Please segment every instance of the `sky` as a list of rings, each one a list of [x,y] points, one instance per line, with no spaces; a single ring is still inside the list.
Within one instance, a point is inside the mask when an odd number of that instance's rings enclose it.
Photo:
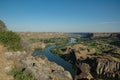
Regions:
[[[0,18],[7,26],[9,30],[17,31],[22,32],[27,32],[25,31],[34,32],[120,32],[120,0],[0,0]]]

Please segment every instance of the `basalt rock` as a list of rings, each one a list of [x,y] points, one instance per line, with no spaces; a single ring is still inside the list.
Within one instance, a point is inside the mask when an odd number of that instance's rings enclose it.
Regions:
[[[35,57],[31,56],[27,57],[24,61],[23,59],[22,62],[25,66],[25,70],[23,71],[29,71],[33,73],[35,77],[35,80],[72,80],[71,74],[67,71],[65,71],[63,67],[60,66],[53,62],[48,61],[46,57],[41,55],[42,56],[37,56]]]
[[[114,52],[113,50],[106,53],[97,54],[94,52],[96,52],[95,50],[83,45],[79,44],[73,46],[71,46],[73,47],[69,46],[64,49],[61,50],[64,52],[64,57],[62,57],[68,61],[70,60],[72,63],[76,64],[77,70],[77,74],[76,79],[85,80],[83,79],[88,79],[88,80],[93,78],[98,80],[99,79],[108,80],[112,79],[112,80],[116,79],[116,80],[120,79],[120,55],[118,54],[119,52],[119,48],[114,49]]]
[[[97,59],[97,70],[96,68],[97,74],[103,75],[109,78],[118,78],[116,79],[120,78],[120,61],[113,58],[114,57],[108,56],[102,56],[102,57]]]
[[[78,63],[77,68],[78,66],[77,75],[75,78],[76,80],[80,79],[84,79],[89,80],[93,78],[90,72],[90,68],[89,64],[83,63]]]
[[[99,78],[106,79],[107,80],[112,79],[112,80],[116,79],[116,80],[120,79],[120,60],[113,57],[109,55],[96,55],[98,56],[93,56],[90,58],[88,58],[84,60],[79,59],[77,62],[77,64],[81,64],[82,63],[83,64],[84,63],[88,64],[86,66],[90,65],[89,66],[91,67],[90,72],[88,72],[85,70],[84,70],[85,68],[86,67],[82,68],[82,69],[85,71],[84,72],[92,74],[94,78],[98,79]],[[77,71],[81,70],[81,68],[80,69]],[[79,69],[79,66],[77,66],[78,67]],[[89,67],[88,68],[89,70]]]

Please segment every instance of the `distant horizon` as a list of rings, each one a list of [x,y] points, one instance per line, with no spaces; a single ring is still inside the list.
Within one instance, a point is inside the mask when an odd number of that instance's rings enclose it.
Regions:
[[[1,20],[7,25],[8,29],[17,32],[101,32],[99,33],[110,32],[114,33],[116,32],[120,32],[120,0],[0,0],[0,20]]]
[[[13,31],[16,32],[20,33],[18,32],[23,33],[21,32],[25,33],[29,32],[28,33],[30,32],[31,34],[32,32],[35,33],[120,33],[120,32],[44,32],[38,31],[40,32],[30,31]],[[12,31],[14,30],[9,30]]]

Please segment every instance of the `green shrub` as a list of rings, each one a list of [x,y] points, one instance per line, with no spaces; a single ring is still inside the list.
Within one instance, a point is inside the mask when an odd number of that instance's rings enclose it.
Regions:
[[[5,24],[1,19],[0,22],[0,31],[4,31],[8,29],[7,28]]]
[[[8,47],[8,49],[16,51],[17,50],[22,50],[21,42],[21,38],[19,37],[20,36],[15,33],[11,31],[0,31],[0,44],[1,42],[4,46]]]
[[[27,72],[23,72],[22,69],[18,68],[14,68],[12,71],[12,75],[14,76],[14,80],[34,80],[34,78],[32,74],[33,73]]]

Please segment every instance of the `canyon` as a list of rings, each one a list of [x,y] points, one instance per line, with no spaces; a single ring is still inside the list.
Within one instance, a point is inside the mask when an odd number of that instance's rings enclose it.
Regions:
[[[120,48],[118,43],[116,46],[116,42],[119,43],[119,39],[120,39],[119,35],[120,35],[119,33],[92,33],[92,36],[88,36],[87,38],[79,38],[79,35],[73,34],[72,35],[68,33],[57,33],[48,32],[50,33],[30,32],[16,32],[21,38],[21,44],[23,47],[23,51],[10,51],[3,47],[5,49],[0,49],[5,51],[1,51],[2,60],[5,60],[3,68],[4,68],[2,72],[4,72],[5,75],[0,79],[4,79],[7,75],[6,80],[13,79],[14,79],[14,77],[7,74],[14,68],[19,67],[22,73],[31,72],[33,75],[35,80],[81,80],[95,80],[93,79],[102,80],[119,80],[120,78]],[[45,55],[41,55],[33,56],[34,51],[37,49],[43,50],[43,51],[50,45],[55,45],[53,41],[53,43],[50,41],[55,39],[56,40],[59,40],[55,42],[61,42],[60,44],[62,44],[61,40],[62,41],[65,41],[64,45],[58,49],[62,54],[60,52],[60,57],[66,61],[74,66],[74,71],[75,69],[76,74],[72,75],[70,71],[65,69],[65,67],[58,64],[56,63],[58,62],[51,62]],[[70,41],[68,40],[72,37],[76,39],[76,43],[71,43],[67,44],[66,41]],[[32,43],[31,40],[34,40]],[[45,40],[47,41],[49,42],[45,42]],[[53,55],[57,55],[55,54],[53,53]],[[58,53],[57,57],[59,55]],[[94,43],[94,47],[93,45]]]

